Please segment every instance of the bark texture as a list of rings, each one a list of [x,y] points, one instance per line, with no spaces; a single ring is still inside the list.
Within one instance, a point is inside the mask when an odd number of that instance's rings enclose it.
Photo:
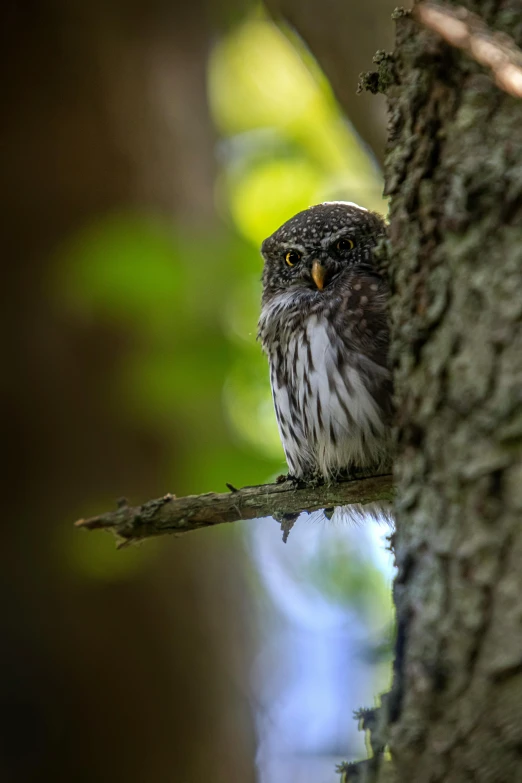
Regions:
[[[88,529],[110,529],[121,541],[120,545],[158,535],[173,534],[179,535],[199,529],[225,523],[270,516],[284,524],[295,520],[302,511],[312,512],[321,509],[332,512],[334,507],[347,505],[388,504],[394,499],[391,474],[383,474],[351,479],[322,486],[297,485],[292,481],[245,487],[239,490],[230,485],[230,493],[208,493],[177,498],[170,494],[147,502],[137,507],[130,507],[123,501],[117,510],[88,519],[77,520],[76,526]]]
[[[396,463],[397,573],[395,591],[398,619],[398,636],[388,739],[398,780],[419,783],[486,783],[522,780],[522,277],[522,102],[502,92],[477,64],[404,15],[397,18],[398,36],[394,64],[386,64],[397,83],[389,89],[391,128],[386,168],[386,189],[391,198],[390,272],[392,281],[393,358],[396,374],[399,452]],[[469,0],[464,4],[495,30],[511,34],[519,46],[522,42],[522,7],[519,0]]]

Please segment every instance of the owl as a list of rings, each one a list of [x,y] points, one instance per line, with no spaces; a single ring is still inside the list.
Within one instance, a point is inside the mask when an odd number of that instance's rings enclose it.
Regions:
[[[257,335],[269,360],[271,388],[277,421],[290,475],[304,481],[332,481],[357,469],[378,469],[389,464],[391,449],[392,383],[388,357],[389,331],[387,309],[389,290],[373,257],[373,248],[386,232],[386,224],[381,216],[351,202],[327,202],[309,208],[295,215],[263,242],[261,250],[264,260],[262,306]]]

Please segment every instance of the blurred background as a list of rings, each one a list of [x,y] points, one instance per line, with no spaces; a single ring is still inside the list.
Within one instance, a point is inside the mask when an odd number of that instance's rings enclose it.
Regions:
[[[332,783],[335,764],[366,753],[351,713],[372,704],[390,680],[391,564],[382,539],[388,531],[373,523],[350,527],[337,512],[329,523],[319,514],[297,520],[286,546],[273,519],[254,520],[116,551],[111,536],[74,530],[73,520],[110,509],[121,495],[134,504],[170,492],[181,495],[269,481],[286,469],[272,411],[266,362],[255,339],[260,295],[260,241],[298,210],[323,200],[346,199],[385,213],[380,169],[385,135],[384,107],[378,97],[355,95],[358,72],[370,68],[375,49],[392,47],[391,1],[368,0],[356,8],[342,0],[270,0],[265,9],[246,0],[104,0],[7,1],[1,30],[2,106],[1,139],[4,362],[1,385],[5,456],[0,580],[3,610],[0,651],[0,780],[4,782],[249,783]]]

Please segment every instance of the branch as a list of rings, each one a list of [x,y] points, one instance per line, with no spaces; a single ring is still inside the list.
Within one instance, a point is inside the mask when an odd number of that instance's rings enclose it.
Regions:
[[[237,490],[230,485],[231,493],[209,493],[178,498],[170,494],[135,507],[128,506],[126,502],[121,500],[116,510],[88,519],[77,520],[75,526],[89,530],[100,529],[111,530],[118,538],[120,547],[141,539],[168,534],[180,534],[223,523],[268,516],[274,517],[284,525],[292,521],[302,512],[356,504],[361,505],[378,502],[390,502],[393,497],[392,475],[388,474],[356,477],[328,485],[317,486],[297,485],[293,481],[248,487]]]
[[[522,97],[522,52],[508,34],[492,32],[479,17],[461,7],[454,8],[431,2],[426,2],[416,6],[411,14],[426,27],[440,35],[447,43],[468,53],[475,61],[491,70],[496,84],[507,93],[515,97]]]

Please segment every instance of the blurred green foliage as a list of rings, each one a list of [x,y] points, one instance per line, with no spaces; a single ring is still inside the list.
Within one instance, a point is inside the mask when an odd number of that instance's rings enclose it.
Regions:
[[[299,575],[301,579],[315,585],[322,595],[332,603],[340,605],[348,605],[357,612],[359,618],[370,631],[379,632],[389,623],[392,610],[392,597],[390,587],[382,576],[381,571],[372,557],[370,542],[352,530],[354,535],[337,535],[333,537],[325,537],[324,543],[318,548],[316,556],[310,560],[305,569]],[[357,546],[354,546],[354,537],[357,537]]]
[[[293,39],[294,45],[273,25],[260,17],[247,22],[216,47],[209,67],[209,94],[216,124],[223,137],[231,142],[225,149],[221,191],[238,230],[257,245],[283,222],[298,211],[320,201],[342,199],[358,201],[369,208],[384,212],[381,178],[339,110],[327,81],[297,39]]]
[[[170,447],[165,490],[181,494],[224,490],[226,480],[236,485],[261,483],[286,470],[272,407],[266,361],[255,338],[260,299],[262,262],[258,250],[261,240],[296,212],[323,200],[346,199],[385,212],[380,176],[338,108],[327,82],[300,43],[291,41],[258,13],[218,42],[208,64],[209,101],[219,136],[220,173],[216,187],[216,210],[221,219],[213,225],[195,229],[135,211],[109,215],[69,239],[58,255],[51,293],[72,318],[88,323],[107,323],[123,331],[129,349],[123,352],[118,374],[119,382],[110,391],[115,414],[157,429]],[[294,577],[307,580],[332,601],[355,603],[365,617],[384,627],[390,614],[390,595],[385,579],[369,559],[351,555],[349,539],[344,548],[328,537],[305,572]],[[70,539],[72,566],[94,576],[117,577],[124,572],[123,557],[130,569],[144,558],[114,552],[112,540],[93,536],[91,543]],[[104,498],[93,500],[93,513],[103,506]],[[176,475],[176,487],[170,485],[168,475]]]

